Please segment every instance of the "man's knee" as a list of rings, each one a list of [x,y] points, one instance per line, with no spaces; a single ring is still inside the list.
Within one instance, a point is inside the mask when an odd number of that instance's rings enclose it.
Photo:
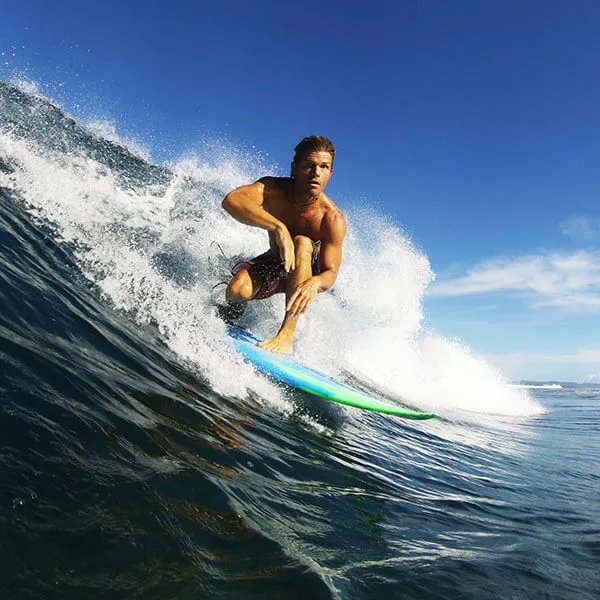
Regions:
[[[306,257],[312,260],[312,256],[314,249],[312,240],[306,236],[300,235],[294,236],[294,244],[297,258],[302,257]]]
[[[249,273],[246,269],[242,269],[232,278],[227,287],[226,292],[226,298],[230,301],[243,301],[252,299],[253,293],[253,283]]]

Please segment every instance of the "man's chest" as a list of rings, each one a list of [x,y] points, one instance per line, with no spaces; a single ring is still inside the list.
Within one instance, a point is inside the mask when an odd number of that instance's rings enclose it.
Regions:
[[[315,240],[319,238],[323,216],[323,211],[319,209],[298,209],[286,207],[286,209],[279,210],[274,216],[286,225],[292,236],[299,235],[304,235]]]

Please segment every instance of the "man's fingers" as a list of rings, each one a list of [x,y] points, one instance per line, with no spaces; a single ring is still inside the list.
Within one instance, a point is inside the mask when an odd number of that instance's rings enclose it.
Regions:
[[[288,273],[295,269],[295,248],[288,230],[284,230],[278,231],[277,238],[277,243],[279,247],[279,252],[285,272]]]
[[[302,313],[300,309],[302,304],[302,299],[299,294],[299,292],[295,292],[288,303],[288,307],[287,309],[291,316],[296,316]]]
[[[299,292],[297,289],[292,295],[287,303],[286,309],[288,312],[292,312],[292,308],[293,308],[297,299]]]
[[[282,261],[284,266],[284,270],[288,273],[294,270],[295,266],[295,254],[293,250],[284,246],[280,248],[280,257]]]
[[[290,243],[288,250],[289,260],[290,271],[293,271],[295,268],[295,250],[294,245]]]
[[[286,309],[290,314],[292,316],[298,316],[304,313],[307,309],[314,296],[308,288],[299,288],[291,296],[287,304]]]

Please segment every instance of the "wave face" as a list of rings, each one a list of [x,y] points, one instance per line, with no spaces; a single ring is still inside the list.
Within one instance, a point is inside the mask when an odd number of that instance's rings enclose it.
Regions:
[[[345,207],[350,222],[344,265],[333,293],[321,295],[299,326],[296,352],[305,361],[394,401],[440,414],[442,419],[417,424],[331,405],[278,386],[256,373],[237,356],[214,310],[233,261],[265,250],[265,233],[237,224],[220,209],[220,201],[231,188],[277,170],[221,142],[166,167],[153,165],[134,148],[128,150],[115,136],[101,137],[99,124],[83,125],[43,97],[0,82],[0,317],[2,522],[7,577],[0,585],[12,597],[203,597],[371,597],[386,591],[408,597],[497,597],[500,590],[518,595],[534,582],[548,591],[571,588],[543,559],[528,576],[532,553],[541,557],[563,526],[551,531],[543,525],[555,509],[538,501],[535,481],[552,497],[552,488],[533,468],[532,447],[545,448],[543,420],[549,418],[537,392],[508,385],[503,377],[463,345],[423,330],[422,296],[433,276],[427,259],[389,219],[368,207]],[[251,305],[244,324],[263,337],[277,330],[283,307],[282,297]],[[579,557],[598,551],[582,542]],[[552,478],[551,465],[544,463],[543,476]],[[544,535],[528,535],[538,522]],[[555,557],[570,569],[569,555]],[[553,401],[567,390],[553,390]]]
[[[227,278],[233,261],[260,253],[267,247],[265,233],[236,223],[219,207],[223,197],[230,189],[266,174],[274,174],[274,167],[250,160],[224,144],[210,147],[210,156],[189,155],[167,169],[151,165],[115,142],[94,135],[100,129],[95,122],[88,130],[46,100],[4,85],[2,89],[3,117],[2,155],[4,159],[3,186],[20,197],[29,214],[53,229],[56,238],[71,248],[78,268],[112,306],[127,312],[136,323],[156,325],[165,344],[183,360],[189,360],[216,392],[243,397],[250,390],[273,399],[280,393],[266,383],[238,361],[214,312],[214,302],[222,296],[223,288],[212,289]],[[333,294],[322,295],[299,327],[297,352],[303,360],[335,375],[347,373],[390,396],[400,398],[420,408],[448,414],[456,409],[479,413],[535,416],[541,409],[526,393],[506,385],[504,377],[457,342],[421,330],[423,293],[433,277],[428,261],[389,219],[366,207],[348,208],[350,226],[345,249],[345,261]],[[274,334],[280,324],[283,302],[282,296],[252,306],[244,324],[262,336]],[[233,368],[240,377],[230,377]]]

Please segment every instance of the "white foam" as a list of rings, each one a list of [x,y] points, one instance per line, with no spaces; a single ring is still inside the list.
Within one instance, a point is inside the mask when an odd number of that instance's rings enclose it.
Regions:
[[[94,134],[99,137],[118,144],[127,149],[133,154],[147,161],[152,161],[150,150],[131,137],[122,135],[117,132],[117,127],[115,123],[107,119],[95,118],[91,118],[86,123],[87,128]]]
[[[20,190],[39,216],[56,224],[63,239],[78,243],[81,267],[111,301],[141,322],[155,322],[167,345],[183,359],[196,365],[218,393],[244,397],[249,390],[286,411],[291,407],[277,388],[240,361],[214,312],[215,284],[228,278],[228,265],[212,242],[217,241],[227,257],[255,255],[266,249],[266,233],[233,221],[219,206],[222,198],[228,190],[276,170],[261,158],[254,160],[225,144],[211,146],[210,154],[189,153],[171,166],[174,177],[165,189],[122,189],[115,174],[102,165],[80,155],[53,154],[5,134],[0,134],[0,154],[12,157],[19,167],[12,175],[0,173],[0,184]],[[503,376],[462,344],[422,330],[424,290],[434,277],[427,258],[393,222],[367,206],[347,210],[349,226],[342,268],[333,294],[321,294],[299,325],[296,353],[306,361],[335,375],[347,371],[374,387],[417,407],[448,415],[456,410],[487,414],[525,415],[540,414],[541,408],[524,390],[509,386]],[[282,296],[252,305],[245,322],[262,336],[276,333],[283,310]]]
[[[564,387],[559,384],[511,384],[512,387],[523,389],[528,389],[549,390],[562,390]]]
[[[50,100],[42,91],[41,85],[37,82],[28,78],[23,74],[15,74],[10,78],[9,82],[23,92],[27,94],[50,102]]]

